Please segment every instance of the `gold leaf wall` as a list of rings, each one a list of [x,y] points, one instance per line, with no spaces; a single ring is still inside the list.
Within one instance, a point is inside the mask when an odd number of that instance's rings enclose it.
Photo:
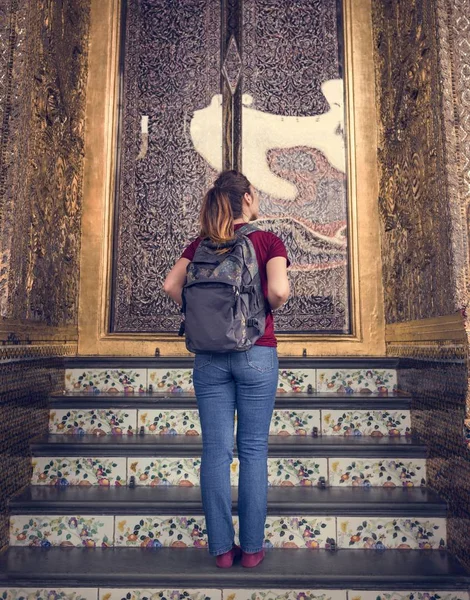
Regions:
[[[405,2],[386,0],[373,3],[373,25],[376,56],[376,78],[379,115],[379,167],[380,171],[379,206],[381,221],[383,277],[386,324],[450,314],[455,311],[455,297],[448,291],[455,289],[449,205],[446,184],[438,63],[436,13],[430,0],[409,0]]]
[[[468,219],[470,203],[470,97],[468,93],[470,66],[470,24],[467,0],[385,0],[373,3],[373,20],[379,132],[380,207],[387,350],[389,356],[400,357],[399,388],[413,395],[411,415],[413,429],[428,448],[428,485],[438,491],[448,502],[447,532],[449,549],[470,568],[470,429],[465,428],[465,417],[470,415],[469,372],[469,346],[470,322],[466,313],[469,297]]]
[[[78,303],[80,234],[87,52],[90,2],[86,0],[8,0],[0,3],[0,241],[0,316],[10,320],[43,324],[49,326],[68,326],[77,324]]]
[[[30,438],[48,430],[48,395],[64,388],[64,369],[62,357],[76,354],[83,157],[85,92],[87,73],[87,53],[90,0],[0,0],[0,342],[0,500],[0,549],[8,544],[8,498],[28,483],[31,475]]]

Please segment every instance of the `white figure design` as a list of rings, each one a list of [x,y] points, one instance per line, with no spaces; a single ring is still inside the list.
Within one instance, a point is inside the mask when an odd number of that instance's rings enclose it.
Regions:
[[[245,93],[242,98],[243,148],[243,171],[255,187],[272,196],[293,201],[298,192],[294,184],[278,176],[270,170],[267,160],[267,150],[274,148],[290,148],[298,146],[305,146],[319,149],[334,168],[341,172],[345,173],[344,116],[343,82],[340,78],[323,82],[321,88],[330,108],[327,112],[317,116],[307,116],[299,117],[275,115],[251,108],[253,97]],[[219,93],[213,97],[209,106],[195,112],[190,125],[190,133],[196,151],[217,171],[222,170],[221,148],[222,144],[222,98]]]

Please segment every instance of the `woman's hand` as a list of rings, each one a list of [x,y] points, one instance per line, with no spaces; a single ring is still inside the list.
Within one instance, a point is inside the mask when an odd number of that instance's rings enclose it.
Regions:
[[[163,285],[164,292],[174,300],[178,305],[182,306],[182,289],[185,283],[186,277],[186,271],[187,265],[191,262],[185,258],[180,258],[175,264],[167,276]]]

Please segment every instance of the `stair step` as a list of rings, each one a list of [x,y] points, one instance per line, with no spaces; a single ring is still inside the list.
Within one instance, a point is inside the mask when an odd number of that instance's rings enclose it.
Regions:
[[[145,393],[151,388],[153,392],[194,392],[193,379],[193,361],[192,357],[163,359],[139,358],[132,362],[120,356],[108,361],[92,357],[86,361],[78,361],[74,364],[66,362],[65,385],[67,391],[80,391],[96,393],[110,392]],[[280,359],[278,386],[279,392],[307,392],[312,388],[320,392],[335,392],[356,394],[362,392],[377,395],[397,392],[397,361],[385,361],[371,357],[360,360],[337,360],[331,359],[309,360],[293,357]]]
[[[23,586],[61,586],[88,587],[92,586],[161,587],[181,588],[183,577],[185,588],[283,588],[293,589],[312,588],[383,590],[468,590],[470,575],[454,556],[445,551],[399,550],[360,550],[340,549],[335,552],[319,549],[269,549],[264,561],[255,569],[244,569],[236,562],[231,569],[217,569],[215,559],[202,549],[144,548],[74,548],[70,552],[58,547],[43,548],[11,547],[0,556],[0,585],[4,587]]]
[[[10,514],[137,514],[203,514],[200,488],[172,486],[101,487],[97,486],[86,488],[79,486],[30,486],[9,501]],[[426,516],[446,517],[447,502],[430,488],[370,488],[268,487],[268,515],[287,515],[292,514],[325,515],[409,516],[418,517]],[[237,488],[232,488],[233,513],[238,512]]]
[[[33,469],[31,483],[40,486],[122,486],[130,482],[130,477],[134,476],[136,485],[154,486],[200,486],[199,474],[202,456],[151,456],[137,457],[115,456],[47,456],[33,457],[32,463]],[[282,457],[268,457],[268,481],[270,486],[295,486],[310,487],[321,483],[322,476],[329,486],[352,487],[422,487],[426,485],[426,458],[406,457],[372,458],[342,457],[338,458],[292,457]],[[238,458],[233,458],[230,474],[232,486],[238,486],[239,464]]]
[[[90,434],[76,435],[49,434],[35,437],[30,444],[34,456],[167,456],[196,456],[202,453],[202,440],[200,436],[173,435],[108,435],[98,436]],[[361,457],[427,457],[427,447],[414,436],[383,437],[361,436],[321,436],[317,437],[305,436],[277,436],[269,436],[268,456],[287,456],[344,457],[348,456]]]
[[[52,393],[49,397],[51,408],[155,408],[178,409],[197,409],[197,401],[195,395],[191,393],[138,393],[131,394],[123,392],[94,394],[85,392]],[[396,393],[372,395],[359,394],[314,393],[291,393],[277,394],[274,409],[290,408],[295,407],[300,408],[322,409],[373,410],[390,409],[388,410],[410,409],[412,397],[408,394],[402,393]]]
[[[82,435],[86,434],[101,435],[112,434],[137,434],[142,429],[143,433],[155,435],[202,435],[198,408],[186,408],[179,406],[167,408],[153,406],[149,409],[108,407],[80,408],[75,407],[63,408],[56,408],[50,411],[49,433]],[[409,409],[393,410],[349,410],[300,409],[291,407],[287,409],[275,409],[270,422],[270,435],[302,435],[306,436],[316,434],[333,436],[355,435],[390,436],[411,435],[411,418]]]
[[[201,514],[181,514],[175,509],[172,514],[155,515],[131,514],[106,515],[102,514],[16,514],[10,516],[10,545],[40,547],[49,546],[70,547],[171,547],[177,551],[184,547],[207,548],[208,544],[205,516]],[[359,549],[418,549],[426,552],[430,550],[438,551],[446,548],[446,518],[437,517],[365,516],[335,516],[296,514],[285,515],[266,515],[264,545],[268,548],[277,547],[286,549],[303,548],[317,548],[330,549],[333,542],[338,548]],[[239,533],[239,516],[233,516],[232,520],[237,544]]]
[[[66,369],[84,369],[88,368],[113,369],[133,368],[170,369],[193,369],[194,360],[193,356],[155,357],[124,356],[118,355],[112,356],[96,355],[64,357],[63,361]],[[339,356],[329,357],[279,356],[279,369],[303,369],[307,368],[347,370],[356,369],[387,369],[396,370],[399,365],[399,358],[376,356]]]

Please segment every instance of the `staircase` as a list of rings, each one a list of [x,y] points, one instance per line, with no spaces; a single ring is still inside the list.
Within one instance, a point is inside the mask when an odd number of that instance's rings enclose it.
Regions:
[[[215,559],[208,554],[198,475],[202,447],[196,402],[193,394],[190,359],[77,358],[66,360],[66,390],[50,397],[50,431],[33,439],[31,484],[10,500],[10,547],[0,557],[0,587],[3,600],[26,598],[117,600],[121,599],[216,600],[405,600],[469,600],[470,575],[446,547],[446,502],[426,485],[426,447],[413,435],[410,397],[397,391],[397,363],[390,359],[281,359],[279,386],[270,434],[268,512],[265,537],[266,559],[256,569],[243,569],[239,563],[225,570],[215,568]],[[237,531],[237,458],[232,462],[233,516]]]

